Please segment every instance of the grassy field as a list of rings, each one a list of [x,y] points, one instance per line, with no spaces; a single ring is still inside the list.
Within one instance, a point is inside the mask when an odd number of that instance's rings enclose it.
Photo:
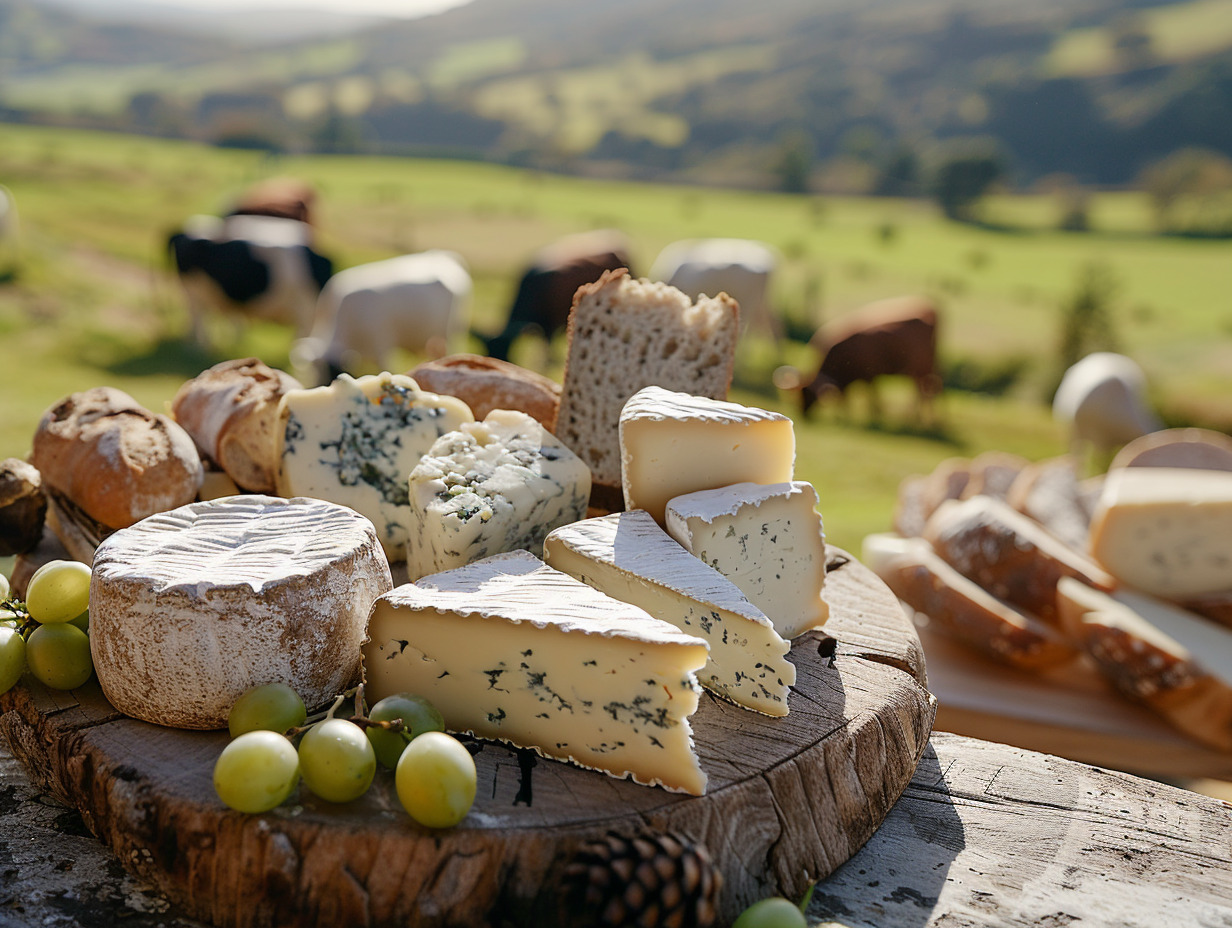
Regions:
[[[988,369],[1012,361],[1026,365],[1018,389],[999,397],[952,391],[943,399],[941,426],[917,423],[905,384],[886,383],[885,419],[871,424],[857,393],[847,419],[832,410],[798,426],[798,474],[818,486],[828,533],[834,542],[857,549],[863,534],[888,528],[898,480],[949,457],[1000,448],[1038,459],[1064,451],[1064,440],[1040,398],[1054,371],[1062,306],[1092,262],[1105,267],[1116,284],[1114,316],[1120,346],[1137,357],[1151,376],[1159,404],[1173,421],[1232,422],[1227,372],[1232,369],[1232,245],[1150,236],[1148,203],[1133,194],[1101,194],[1093,204],[1094,233],[1054,233],[1055,206],[1045,198],[1002,198],[989,204],[986,228],[948,223],[924,202],[777,195],[588,181],[479,164],[367,158],[264,159],[262,155],[133,137],[1,126],[0,179],[15,195],[21,218],[20,254],[0,245],[0,274],[17,262],[15,274],[0,286],[0,328],[7,378],[0,394],[0,455],[25,455],[40,413],[69,392],[101,384],[120,386],[154,409],[162,409],[181,382],[222,357],[252,354],[286,367],[291,335],[273,326],[253,326],[236,339],[225,329],[218,352],[207,356],[185,341],[186,317],[161,249],[167,232],[192,212],[216,212],[247,182],[278,172],[311,180],[321,190],[320,245],[339,268],[427,247],[455,248],[468,260],[476,282],[473,327],[484,332],[499,329],[521,266],[535,248],[565,233],[601,226],[621,227],[633,240],[636,269],[645,270],[663,244],[689,236],[735,236],[767,240],[785,256],[775,290],[776,305],[802,332],[876,298],[921,291],[938,297],[944,309],[943,350],[949,362],[969,360]],[[753,339],[742,348],[736,398],[792,412],[791,403],[772,388],[769,373],[782,361],[807,368],[817,363],[804,344],[774,345]],[[559,374],[563,344],[549,353],[525,340],[515,347],[515,360]]]

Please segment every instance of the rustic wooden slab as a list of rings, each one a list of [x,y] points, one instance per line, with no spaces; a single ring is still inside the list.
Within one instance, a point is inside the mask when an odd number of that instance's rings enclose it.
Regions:
[[[1154,713],[1131,702],[1110,688],[1092,665],[1083,659],[1039,675],[999,666],[924,625],[918,632],[928,655],[929,685],[938,702],[935,729],[1067,757],[1073,760],[1157,778],[1180,779],[1203,777],[1232,781],[1232,753],[1216,751],[1180,733]]]
[[[798,675],[786,720],[761,717],[706,695],[693,722],[698,751],[711,783],[705,797],[690,797],[641,786],[485,742],[476,754],[480,786],[475,808],[460,827],[438,833],[416,826],[399,807],[389,774],[382,773],[364,799],[341,807],[322,802],[306,791],[270,814],[252,817],[228,811],[214,796],[210,771],[227,735],[168,730],[126,718],[110,707],[95,683],[66,694],[23,683],[0,699],[0,725],[37,786],[79,809],[88,827],[114,850],[131,872],[153,884],[192,916],[216,925],[555,924],[568,918],[557,909],[564,871],[583,844],[603,835],[671,831],[707,849],[723,875],[719,923],[727,923],[744,905],[773,892],[801,895],[809,881],[832,872],[869,839],[906,786],[930,735],[935,703],[926,689],[922,650],[913,628],[894,597],[871,572],[842,552],[832,548],[827,596],[833,613],[825,631],[800,637],[791,651]]]
[[[1067,926],[1117,926],[1123,928],[1232,925],[1232,805],[1182,789],[1025,750],[938,732],[933,736],[912,781],[891,814],[863,849],[817,888],[808,912],[811,921],[834,919],[851,928],[1063,928]]]

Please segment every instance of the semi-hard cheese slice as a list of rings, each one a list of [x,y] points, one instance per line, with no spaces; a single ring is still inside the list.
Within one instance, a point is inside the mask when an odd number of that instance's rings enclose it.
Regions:
[[[310,707],[321,705],[354,683],[360,672],[360,648],[371,603],[392,587],[390,569],[370,521],[348,508],[318,500],[243,495],[192,504],[149,517],[104,539],[95,553],[90,592],[90,642],[96,673],[104,693],[118,710],[141,720],[174,727],[198,729],[225,728],[230,707],[249,688],[273,682],[290,684]]]
[[[400,587],[380,598],[373,607],[364,652],[365,687],[372,702],[403,690],[426,696],[441,712],[449,729],[504,741],[640,783],[701,795],[707,782],[694,753],[689,718],[698,706],[700,690],[695,673],[707,664],[707,644],[631,605],[612,599],[520,550],[486,559]]]
[[[1128,467],[1109,472],[1091,520],[1090,549],[1093,558],[1123,583],[1167,599],[1195,599],[1232,589],[1232,472],[1184,468]]]
[[[616,599],[628,602],[692,635],[706,639],[710,647],[710,659],[698,676],[704,687],[740,705],[773,716],[787,715],[789,687],[795,682],[795,667],[785,658],[790,648],[764,613],[751,604],[731,581],[687,552],[641,509],[582,521],[553,530],[543,545],[548,566],[561,570]]]
[[[667,501],[683,494],[745,482],[768,484],[792,481],[795,455],[794,427],[790,417],[771,411],[650,386],[638,391],[624,405],[619,422],[623,492],[626,509],[644,509],[662,525]]]
[[[490,555],[521,549],[540,555],[545,536],[554,528],[586,517],[591,484],[589,467],[530,416],[518,411],[494,410],[481,422],[466,423],[437,440],[410,474],[411,527],[407,547],[408,580],[461,566]]]
[[[666,531],[688,551],[729,578],[771,620],[782,638],[790,639],[825,623],[830,611],[822,596],[825,574],[825,545],[821,515],[815,510],[819,499],[812,485],[801,480],[767,485],[741,483],[717,489],[700,491],[673,498],[666,506]]]
[[[469,409],[460,399],[423,392],[410,377],[384,373],[355,379],[343,373],[330,386],[285,393],[279,407],[277,488],[280,495],[313,497],[345,505],[367,516],[373,523],[390,560],[404,559],[410,519],[408,476],[437,438],[474,419]]]
[[[1220,750],[1232,751],[1232,631],[1159,599],[1122,589],[1111,596],[1067,577],[1057,583],[1058,608],[1063,626],[1083,647],[1110,682],[1125,695],[1152,708],[1188,734]]]

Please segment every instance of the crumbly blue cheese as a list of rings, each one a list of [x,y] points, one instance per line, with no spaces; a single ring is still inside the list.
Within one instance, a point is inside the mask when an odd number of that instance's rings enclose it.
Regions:
[[[420,390],[412,378],[387,372],[355,379],[343,373],[330,386],[285,393],[279,407],[277,488],[280,495],[314,497],[350,507],[371,519],[390,561],[404,560],[411,515],[407,477],[437,439],[474,418],[462,400]]]
[[[694,752],[689,718],[698,706],[700,690],[695,673],[707,663],[707,643],[551,568],[529,553],[519,551],[500,555],[398,587],[375,602],[363,655],[366,693],[372,702],[398,692],[415,692],[428,698],[441,712],[449,730],[500,740],[634,781],[701,796],[707,779]]]
[[[582,521],[556,529],[547,538],[543,547],[548,565],[569,574],[608,595],[633,604],[688,633],[705,639],[710,647],[710,659],[697,677],[704,687],[737,704],[773,716],[787,715],[789,687],[795,682],[795,667],[785,658],[790,648],[764,613],[751,604],[731,581],[684,550],[645,511],[635,510]]]
[[[822,596],[825,574],[825,544],[821,517],[816,510],[818,495],[812,485],[802,480],[768,485],[745,483],[682,495],[667,502],[665,528],[685,549],[730,579],[772,622],[782,637],[790,639],[825,622],[830,611]]]
[[[546,535],[556,527],[586,517],[591,481],[589,467],[531,416],[512,410],[494,410],[481,422],[467,423],[437,440],[410,474],[409,482],[412,525],[407,544],[407,570],[410,581],[435,572],[459,567],[488,556],[520,549],[539,555]]]

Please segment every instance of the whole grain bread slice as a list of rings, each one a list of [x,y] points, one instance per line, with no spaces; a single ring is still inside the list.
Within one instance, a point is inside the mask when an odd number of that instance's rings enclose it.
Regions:
[[[608,500],[620,498],[621,460],[618,432],[620,413],[626,401],[639,390],[652,385],[724,401],[731,383],[739,325],[739,307],[727,294],[699,297],[696,302],[677,289],[666,284],[631,278],[625,269],[606,272],[599,280],[576,291],[568,325],[568,346],[556,435],[590,466],[597,493]]]

